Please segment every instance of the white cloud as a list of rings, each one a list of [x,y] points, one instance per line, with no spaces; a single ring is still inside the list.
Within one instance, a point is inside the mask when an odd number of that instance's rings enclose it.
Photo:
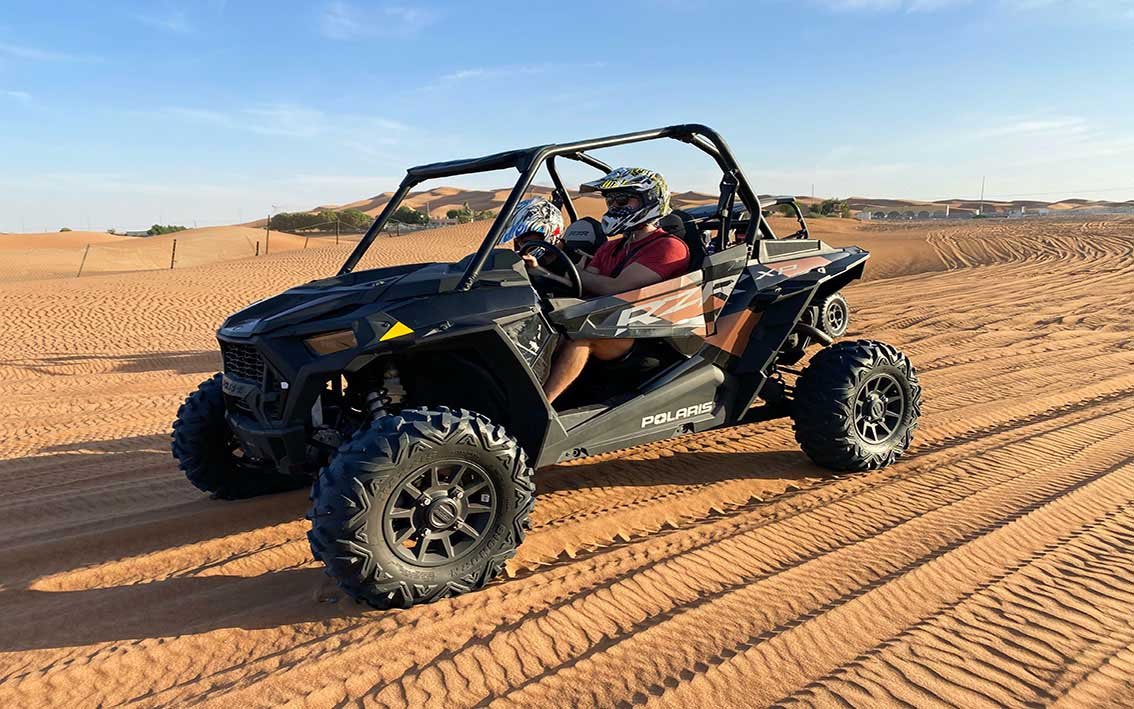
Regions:
[[[350,40],[377,37],[407,37],[415,35],[438,19],[438,13],[432,9],[397,5],[387,5],[372,8],[359,6],[351,3],[338,1],[329,3],[325,8],[320,19],[320,30],[325,37],[338,40]]]
[[[24,91],[12,90],[0,90],[0,95],[23,103],[30,103],[32,98],[30,94]]]
[[[481,68],[476,68],[474,69],[463,69],[444,75],[439,78],[443,81],[455,81],[484,76],[488,70]]]
[[[217,125],[233,125],[232,117],[227,113],[219,111],[186,107],[166,107],[159,112],[169,116],[188,120],[192,122],[209,123]]]
[[[904,11],[910,13],[931,12],[961,5],[970,4],[973,0],[818,0],[819,4],[838,11],[859,11],[882,12]]]
[[[496,80],[543,74],[554,72],[563,72],[599,69],[605,66],[605,62],[589,62],[585,63],[552,63],[508,65],[489,67],[466,67],[444,74],[420,89],[427,91],[440,89],[471,80],[491,79]]]
[[[1056,10],[1079,16],[1086,14],[1104,17],[1119,18],[1134,20],[1134,0],[1000,0],[1001,4],[1012,10],[1020,12],[1032,12],[1046,10]]]
[[[186,13],[179,9],[172,9],[164,14],[157,14],[147,13],[134,15],[133,18],[137,21],[148,26],[178,34],[186,34],[193,30],[187,19]]]
[[[355,114],[330,114],[318,109],[300,105],[284,104],[268,104],[251,106],[225,111],[192,107],[174,106],[134,114],[146,117],[174,120],[237,131],[246,131],[270,137],[297,139],[319,139],[352,151],[382,156],[381,146],[397,145],[414,129],[393,119]]]
[[[1033,13],[1055,11],[1080,17],[1088,16],[1134,20],[1134,0],[994,0],[986,5],[1013,13]],[[961,6],[978,4],[973,0],[813,0],[816,4],[835,11],[892,12],[918,13],[939,11]]]
[[[0,42],[0,56],[7,56],[18,59],[23,59],[31,61],[77,61],[84,58],[76,55],[50,50],[46,50],[22,45]]]
[[[285,105],[278,105],[245,109],[239,112],[240,117],[239,122],[249,130],[263,135],[297,137],[312,137],[322,134],[328,125],[325,114],[319,110],[302,107]]]
[[[1009,119],[987,128],[973,133],[973,137],[980,138],[1003,138],[1014,137],[1037,138],[1042,137],[1047,138],[1086,135],[1090,130],[1087,122],[1084,118],[1073,116],[1069,117],[1036,117]]]

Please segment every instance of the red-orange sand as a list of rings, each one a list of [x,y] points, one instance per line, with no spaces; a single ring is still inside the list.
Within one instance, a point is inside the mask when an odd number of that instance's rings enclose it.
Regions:
[[[476,593],[401,612],[376,612],[347,601],[320,604],[313,599],[323,577],[307,548],[304,492],[238,502],[211,501],[184,481],[168,453],[168,427],[183,396],[220,366],[212,333],[224,314],[285,287],[333,272],[350,247],[329,245],[170,270],[0,284],[0,707],[161,706],[593,706],[740,707],[798,704],[825,706],[1132,706],[1134,691],[1134,222],[970,222],[885,231],[818,219],[816,236],[873,250],[867,279],[845,290],[853,311],[850,337],[871,336],[903,347],[919,369],[925,397],[923,422],[910,453],[888,470],[827,479],[797,448],[785,420],[699,434],[540,471],[533,530],[503,579]],[[472,249],[483,224],[381,240],[371,263],[457,258]]]

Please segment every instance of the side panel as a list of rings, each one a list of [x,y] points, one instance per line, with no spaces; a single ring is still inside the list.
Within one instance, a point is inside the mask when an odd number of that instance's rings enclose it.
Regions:
[[[697,272],[615,295],[594,298],[577,304],[551,314],[552,321],[564,328],[569,337],[587,339],[610,338],[646,338],[679,337],[704,334],[706,325],[701,286],[701,273]]]
[[[651,383],[641,394],[570,429],[564,437],[545,447],[538,463],[542,466],[663,439],[676,435],[711,429],[724,423],[729,417],[726,400],[729,388],[727,375],[719,368],[699,358],[692,358],[662,379]]]
[[[816,255],[779,259],[767,264],[754,260],[748,263],[731,296],[718,316],[716,333],[706,338],[699,355],[736,377],[735,400],[730,405],[730,416],[739,417],[754,403],[768,377],[772,375],[771,365],[808,306],[826,284],[857,277],[868,254],[853,246]]]
[[[550,318],[573,338],[664,338],[703,337],[714,334],[716,317],[727,301],[747,262],[748,246],[741,245],[707,258],[702,270],[624,293],[591,299],[552,313]]]
[[[715,331],[706,338],[702,355],[734,372],[753,337],[759,329],[766,329],[771,323],[766,321],[770,305],[803,291],[810,291],[862,264],[868,256],[864,251],[846,249],[820,255],[811,255],[764,264],[756,260],[749,261],[736,283],[731,296],[717,314]]]

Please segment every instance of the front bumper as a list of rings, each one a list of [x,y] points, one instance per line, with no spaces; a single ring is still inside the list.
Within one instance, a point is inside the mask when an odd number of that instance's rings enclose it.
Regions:
[[[290,475],[297,475],[309,472],[307,464],[307,450],[305,426],[301,424],[285,426],[264,425],[251,418],[230,410],[226,415],[226,421],[239,440],[246,456],[273,462],[280,473]]]
[[[246,456],[273,463],[280,473],[292,475],[303,473],[306,466],[306,431],[303,423],[287,424],[280,421],[273,421],[267,412],[276,410],[281,392],[265,393],[261,383],[233,377],[226,373],[222,383],[226,406],[226,421],[239,440]]]

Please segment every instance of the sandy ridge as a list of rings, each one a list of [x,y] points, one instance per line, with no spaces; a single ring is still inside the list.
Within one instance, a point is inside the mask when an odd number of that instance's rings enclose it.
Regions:
[[[168,419],[179,398],[215,367],[211,325],[234,306],[330,269],[344,254],[331,247],[173,271],[98,277],[45,289],[21,282],[0,287],[0,303],[15,314],[0,327],[0,442],[0,531],[17,541],[0,564],[0,607],[12,622],[0,647],[0,700],[4,705],[185,702],[266,704],[302,701],[315,706],[375,702],[460,705],[533,703],[722,705],[804,700],[810,703],[1057,701],[1122,701],[1130,665],[1131,627],[1119,614],[1132,592],[1125,579],[1134,471],[1121,446],[1134,393],[1132,224],[1121,220],[1082,224],[982,224],[941,230],[940,253],[917,231],[849,233],[846,240],[869,239],[886,277],[852,286],[853,331],[901,345],[919,365],[928,402],[918,445],[899,466],[863,475],[822,478],[798,456],[787,423],[777,422],[685,437],[541,471],[535,529],[503,581],[481,592],[399,614],[312,603],[320,575],[305,549],[302,493],[227,505],[203,500],[181,482],[164,449]],[[903,251],[917,237],[926,240],[915,259]],[[405,240],[385,256],[404,258]]]

